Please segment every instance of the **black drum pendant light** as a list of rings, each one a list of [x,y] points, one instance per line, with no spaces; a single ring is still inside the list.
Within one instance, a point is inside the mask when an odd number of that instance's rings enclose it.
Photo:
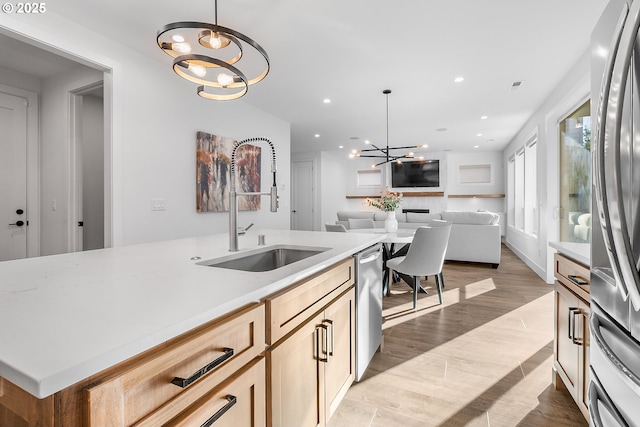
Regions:
[[[214,100],[231,100],[240,98],[247,93],[249,86],[259,82],[268,74],[270,67],[268,55],[260,45],[246,35],[232,29],[218,25],[217,14],[217,0],[215,0],[215,22],[211,23],[189,21],[169,23],[157,32],[157,43],[162,50],[173,58],[173,69],[176,74],[198,85],[197,92],[201,97]]]
[[[381,148],[370,142],[365,142],[374,148],[353,150],[352,154],[350,154],[350,158],[360,157],[365,158],[376,158],[381,159],[378,164],[373,164],[372,167],[376,167],[394,161],[400,163],[402,159],[411,159],[415,158],[413,152],[407,152],[403,154],[394,154],[392,150],[408,150],[413,149],[426,148],[426,145],[418,145],[394,147],[389,147],[389,94],[391,94],[391,89],[386,89],[382,92],[386,97],[386,147]],[[421,155],[419,159],[423,158]]]

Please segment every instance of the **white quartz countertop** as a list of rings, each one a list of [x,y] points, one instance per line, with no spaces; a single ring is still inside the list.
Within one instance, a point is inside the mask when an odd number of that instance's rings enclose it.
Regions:
[[[329,250],[281,268],[266,272],[247,272],[196,265],[193,256],[204,260],[228,256],[228,234],[224,234],[12,261],[0,262],[0,375],[37,397],[43,398],[246,304],[256,302],[280,289],[311,275],[381,240],[383,235],[275,230],[254,230],[239,238],[240,251],[257,249],[257,234],[265,234],[267,246],[282,244],[323,247]]]
[[[581,263],[586,266],[590,266],[590,243],[560,242],[549,242],[549,246],[555,249],[560,253]]]

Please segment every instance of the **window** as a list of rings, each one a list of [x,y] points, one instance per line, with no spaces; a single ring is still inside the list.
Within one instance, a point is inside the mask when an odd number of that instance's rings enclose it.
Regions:
[[[525,233],[536,235],[538,234],[538,217],[537,206],[538,202],[537,191],[537,139],[534,138],[527,143],[525,150],[525,186],[524,191],[525,195],[524,204],[524,229]]]
[[[528,140],[526,144],[518,149],[515,155],[508,159],[507,182],[507,189],[508,203],[507,219],[508,225],[520,231],[534,236],[538,234],[539,213],[537,207],[538,203],[537,188],[537,136],[534,136]]]
[[[560,222],[559,226],[560,234],[560,241],[569,242],[590,242],[591,232],[591,155],[590,151],[591,139],[590,116],[590,102],[589,100],[559,123],[559,165],[560,186],[559,190]]]
[[[507,225],[511,227],[515,227],[515,191],[514,187],[515,181],[515,156],[510,157],[508,162],[507,179]]]

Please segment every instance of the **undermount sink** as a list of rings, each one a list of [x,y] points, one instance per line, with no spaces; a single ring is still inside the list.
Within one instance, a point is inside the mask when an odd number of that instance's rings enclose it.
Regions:
[[[329,250],[331,248],[282,245],[277,245],[255,250],[236,254],[214,259],[198,262],[197,265],[253,272],[262,272],[274,270]]]

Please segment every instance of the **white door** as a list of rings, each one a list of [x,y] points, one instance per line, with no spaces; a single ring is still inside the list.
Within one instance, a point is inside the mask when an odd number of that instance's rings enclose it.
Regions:
[[[300,161],[298,162],[293,162],[292,173],[292,200],[291,225],[293,230],[313,230],[313,161]]]
[[[25,258],[27,253],[27,220],[28,212],[26,212],[27,188],[27,157],[26,153],[27,143],[27,101],[22,98],[0,93],[0,261]]]

